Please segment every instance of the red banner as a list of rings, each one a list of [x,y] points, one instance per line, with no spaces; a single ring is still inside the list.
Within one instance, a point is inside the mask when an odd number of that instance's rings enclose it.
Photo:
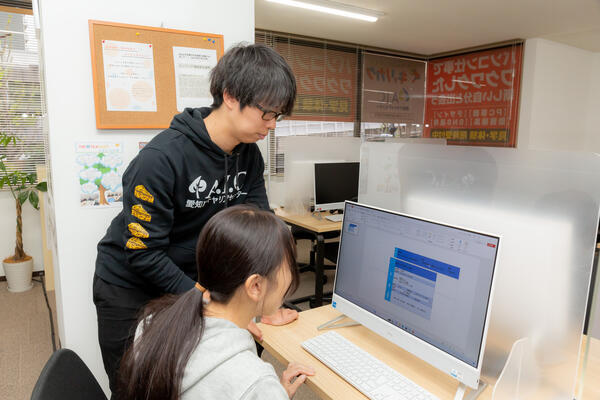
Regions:
[[[428,65],[426,98],[425,125],[424,137],[445,138],[449,144],[507,147],[514,147],[516,143],[522,58],[522,45],[501,48],[478,52],[431,61]]]
[[[275,48],[286,60],[293,70],[297,82],[297,95],[292,117],[287,119],[301,120],[334,121],[353,122],[355,117],[356,80],[357,76],[356,53],[285,43],[275,42]]]

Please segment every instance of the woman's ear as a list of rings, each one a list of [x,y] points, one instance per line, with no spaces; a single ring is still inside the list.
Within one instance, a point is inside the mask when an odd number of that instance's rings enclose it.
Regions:
[[[267,280],[263,277],[257,274],[253,274],[246,279],[244,286],[245,291],[247,296],[252,300],[258,303],[265,296],[267,287]]]

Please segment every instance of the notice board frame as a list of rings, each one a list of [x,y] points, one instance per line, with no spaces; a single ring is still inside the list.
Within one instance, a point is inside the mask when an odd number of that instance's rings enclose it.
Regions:
[[[90,45],[95,107],[97,129],[163,129],[168,127],[173,116],[178,113],[177,106],[173,50],[176,46],[216,50],[218,61],[224,53],[224,35],[127,24],[94,20],[89,20]],[[102,44],[102,40],[110,40],[152,44],[153,50],[154,70],[156,97],[156,111],[108,111],[106,96]]]

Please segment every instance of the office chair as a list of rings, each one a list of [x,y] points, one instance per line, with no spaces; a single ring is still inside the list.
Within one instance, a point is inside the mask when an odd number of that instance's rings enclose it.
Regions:
[[[298,271],[301,273],[309,271],[316,272],[316,238],[314,234],[292,225],[291,231],[295,242],[304,239],[311,241],[311,245],[308,264],[304,263],[298,263]],[[310,308],[315,308],[315,294],[300,297],[286,301],[284,305],[289,308],[301,311],[301,309],[295,304],[303,303],[308,301]],[[329,260],[336,264],[337,264],[337,250],[339,243],[337,242],[331,242],[329,243],[324,243],[324,258]],[[339,232],[327,232],[323,234],[325,239],[331,239],[339,236]],[[336,269],[336,265],[323,265],[324,270]],[[327,283],[327,275],[323,274],[323,284]],[[326,295],[331,296],[328,292]]]
[[[291,230],[294,240],[297,244],[297,240],[309,240],[311,243],[311,247],[309,255],[309,263],[298,263],[298,268],[300,273],[310,271],[315,272],[315,258],[316,250],[315,252],[316,240],[315,235],[296,227],[292,227]],[[337,264],[337,251],[338,245],[337,241],[332,243],[325,243],[324,247],[325,249],[324,254],[324,258],[329,260],[335,264]],[[338,232],[327,232],[323,234],[325,239],[331,239],[339,237],[340,233]],[[323,269],[335,269],[335,266],[325,265]],[[328,278],[324,275],[324,282],[325,284]]]
[[[67,349],[60,349],[52,354],[43,369],[36,383],[31,396],[31,400],[107,400],[106,396],[90,370],[77,354],[71,350]]]

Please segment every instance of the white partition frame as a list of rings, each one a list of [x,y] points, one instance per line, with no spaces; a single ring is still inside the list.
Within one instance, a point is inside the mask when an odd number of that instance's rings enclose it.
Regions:
[[[595,245],[600,203],[600,156],[593,153],[537,151],[491,148],[366,142],[361,146],[361,172],[358,202],[478,230],[496,232],[503,236],[503,265],[499,266],[494,303],[483,364],[482,377],[497,378],[515,341],[523,337],[530,338],[535,363],[540,373],[538,386],[552,389],[551,399],[573,399],[579,353]]]

